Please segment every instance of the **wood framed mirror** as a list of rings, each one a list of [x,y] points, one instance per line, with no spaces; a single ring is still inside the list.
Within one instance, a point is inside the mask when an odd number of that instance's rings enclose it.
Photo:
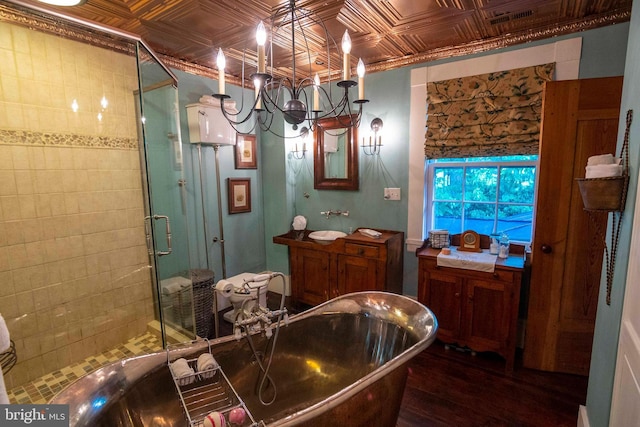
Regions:
[[[357,116],[342,116],[335,118],[318,120],[314,135],[314,188],[320,190],[344,190],[355,191],[359,190],[358,164],[357,127],[348,127],[347,124],[356,122]]]

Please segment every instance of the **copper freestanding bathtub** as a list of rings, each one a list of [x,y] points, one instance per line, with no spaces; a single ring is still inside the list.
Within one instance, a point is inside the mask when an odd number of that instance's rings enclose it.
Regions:
[[[188,417],[179,387],[174,383],[167,359],[196,357],[205,350],[212,353],[235,393],[251,415],[255,425],[280,426],[306,425],[313,426],[395,426],[407,377],[407,362],[430,345],[436,338],[437,322],[431,311],[413,299],[399,295],[381,292],[363,292],[342,296],[292,317],[287,326],[281,326],[269,372],[269,383],[265,392],[274,403],[264,406],[256,392],[262,374],[247,339],[236,340],[232,335],[209,342],[199,341],[171,350],[123,360],[106,366],[80,379],[58,394],[50,403],[69,405],[71,426],[173,426],[202,425],[202,421]],[[266,353],[266,338],[258,334],[253,336],[253,345],[259,355]]]

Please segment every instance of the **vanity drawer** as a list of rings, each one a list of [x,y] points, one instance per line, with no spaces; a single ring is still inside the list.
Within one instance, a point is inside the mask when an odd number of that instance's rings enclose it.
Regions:
[[[345,243],[345,252],[346,254],[362,256],[375,258],[379,257],[379,246],[374,246],[366,245],[351,243]]]

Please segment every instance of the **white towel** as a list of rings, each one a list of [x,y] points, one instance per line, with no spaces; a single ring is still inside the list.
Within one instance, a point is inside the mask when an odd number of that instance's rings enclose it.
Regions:
[[[585,178],[590,179],[597,178],[612,177],[621,176],[623,172],[623,166],[618,164],[598,164],[600,165],[588,166],[586,168]]]
[[[5,351],[9,349],[10,345],[10,336],[4,319],[0,313],[0,353]],[[8,397],[1,369],[0,370],[0,404],[10,404]]]
[[[209,353],[203,353],[198,357],[197,362],[197,370],[201,372],[202,371],[212,370],[218,367],[218,365],[213,356]]]
[[[592,156],[588,158],[587,166],[591,166],[607,164],[615,164],[619,163],[621,159],[617,158],[616,158],[611,154],[603,154],[605,155],[600,155]]]
[[[172,373],[179,385],[187,385],[191,383],[195,380],[194,374],[194,370],[190,367],[186,359],[180,358],[175,361],[170,365]]]
[[[479,253],[471,252],[458,251],[454,248],[451,248],[451,255],[446,255],[441,252],[437,257],[437,266],[449,267],[489,272],[493,272],[495,268],[495,264],[497,259],[497,255],[493,255],[487,252],[483,252]]]
[[[305,217],[300,215],[294,217],[292,225],[294,230],[299,231],[304,230],[306,227],[307,221]]]

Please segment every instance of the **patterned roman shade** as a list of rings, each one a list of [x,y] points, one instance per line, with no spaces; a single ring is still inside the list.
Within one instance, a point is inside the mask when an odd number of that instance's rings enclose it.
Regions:
[[[508,155],[537,154],[544,82],[552,80],[555,64],[549,64],[428,83],[427,88],[427,100],[428,108],[425,153],[426,158],[482,157]]]

